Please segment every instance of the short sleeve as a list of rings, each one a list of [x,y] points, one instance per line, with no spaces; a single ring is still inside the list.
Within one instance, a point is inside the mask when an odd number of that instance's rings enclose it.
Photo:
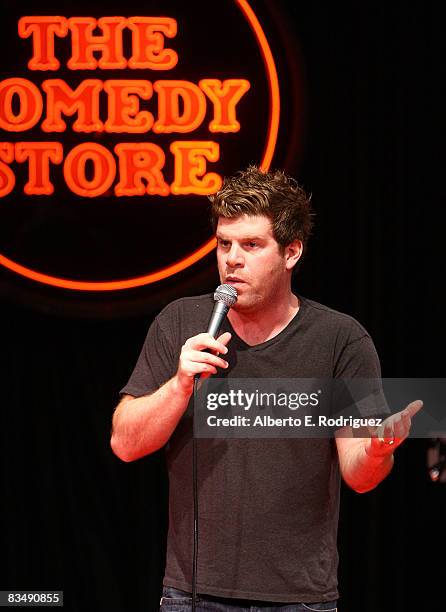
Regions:
[[[353,340],[346,344],[340,352],[335,364],[334,371],[334,378],[342,378],[346,379],[355,378],[380,378],[381,372],[379,358],[372,340],[369,335],[365,335],[360,338]]]
[[[156,318],[149,329],[142,349],[134,369],[127,384],[120,391],[120,395],[129,394],[136,397],[147,395],[155,391],[171,378],[175,374],[176,368],[174,353],[171,345]]]
[[[380,362],[374,345],[370,336],[365,335],[346,344],[340,353],[334,369],[333,394],[333,407],[336,414],[343,413],[354,416],[367,417],[388,416],[390,412],[382,387]]]

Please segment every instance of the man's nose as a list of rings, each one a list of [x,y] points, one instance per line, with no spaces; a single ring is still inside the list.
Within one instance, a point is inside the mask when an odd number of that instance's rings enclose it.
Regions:
[[[230,251],[228,253],[226,262],[228,267],[233,268],[238,267],[242,267],[244,264],[244,260],[240,248],[236,244],[232,244]]]

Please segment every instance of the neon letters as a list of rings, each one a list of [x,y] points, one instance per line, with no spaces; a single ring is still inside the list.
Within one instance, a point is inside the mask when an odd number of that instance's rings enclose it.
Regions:
[[[28,164],[28,180],[22,189],[26,195],[50,195],[55,192],[51,176],[57,166],[61,166],[66,185],[71,192],[82,197],[97,197],[111,192],[118,197],[127,196],[209,194],[217,191],[221,184],[219,173],[207,171],[207,164],[218,162],[220,155],[219,143],[202,139],[203,127],[211,134],[238,132],[237,105],[251,86],[247,79],[227,79],[203,78],[197,84],[186,80],[161,78],[152,80],[140,78],[106,79],[86,78],[75,86],[60,78],[49,78],[42,81],[39,88],[31,79],[13,77],[0,81],[0,129],[20,137],[16,142],[0,142],[0,198],[14,191],[16,180],[11,164]],[[64,39],[72,52],[65,66],[71,71],[142,70],[160,71],[162,77],[179,62],[178,52],[168,46],[177,33],[177,21],[168,17],[104,17],[97,19],[91,17],[25,16],[18,21],[18,34],[23,39],[29,39],[33,54],[27,65],[30,71],[56,72],[62,68],[56,49],[56,39]],[[201,128],[200,139],[171,141],[166,151],[159,141],[120,142],[109,149],[103,144],[83,140],[69,150],[65,150],[63,143],[49,136],[63,133],[70,129],[79,134],[191,134]],[[23,141],[24,132],[41,128],[46,138],[38,142]],[[174,180],[167,184],[162,171],[166,164],[166,154],[172,159]],[[124,47],[124,32],[127,28],[131,36],[131,50],[126,54]],[[66,117],[74,117],[71,126],[67,126]],[[213,117],[206,126],[206,115]],[[87,162],[93,172],[86,172]]]

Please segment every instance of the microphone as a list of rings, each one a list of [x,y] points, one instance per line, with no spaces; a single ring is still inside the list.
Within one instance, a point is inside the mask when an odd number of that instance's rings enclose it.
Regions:
[[[238,297],[237,290],[231,285],[227,284],[223,284],[218,286],[214,293],[214,299],[215,303],[212,315],[209,322],[207,333],[216,338],[224,319],[226,316],[229,310],[236,302]]]

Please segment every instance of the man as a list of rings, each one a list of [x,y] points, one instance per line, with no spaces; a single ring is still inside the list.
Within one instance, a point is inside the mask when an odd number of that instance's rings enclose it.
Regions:
[[[304,191],[282,172],[263,173],[254,166],[225,181],[220,191],[210,198],[217,239],[217,258],[220,281],[235,286],[239,296],[216,340],[205,333],[213,307],[212,294],[177,300],[164,309],[151,325],[141,355],[113,417],[112,449],[123,461],[132,461],[166,446],[170,485],[168,550],[162,604],[162,610],[173,604],[183,611],[191,609],[193,529],[192,464],[192,394],[195,375],[216,375],[237,378],[379,378],[381,369],[372,341],[363,327],[353,319],[291,292],[291,275],[302,257],[312,226],[311,203]],[[278,610],[335,610],[338,597],[336,540],[339,505],[340,474],[356,492],[372,490],[392,469],[394,451],[408,435],[411,418],[422,405],[416,401],[400,413],[387,419],[379,437],[354,438],[341,429],[336,439],[198,439],[198,478],[199,530],[197,594],[206,609],[245,609],[262,604]]]

